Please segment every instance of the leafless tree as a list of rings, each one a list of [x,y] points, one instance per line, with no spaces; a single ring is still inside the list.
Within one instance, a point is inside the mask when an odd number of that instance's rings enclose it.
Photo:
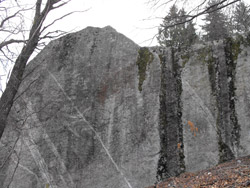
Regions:
[[[26,65],[29,59],[34,52],[39,46],[44,44],[44,39],[49,39],[57,37],[66,33],[60,30],[49,31],[49,27],[50,27],[56,22],[75,12],[71,12],[61,16],[53,21],[47,25],[43,25],[49,13],[54,10],[62,7],[71,1],[69,0],[36,0],[35,4],[31,5],[27,5],[23,7],[19,4],[18,0],[15,0],[14,4],[10,7],[3,6],[3,4],[8,2],[4,0],[0,0],[0,59],[1,63],[4,63],[13,61],[14,65],[12,70],[9,76],[8,82],[5,90],[4,90],[0,99],[0,138],[1,138],[5,128],[8,115],[10,111],[12,106],[18,89],[22,81]],[[31,27],[28,31],[24,26],[25,22],[24,13],[30,10],[34,10],[34,15]],[[19,44],[23,45],[22,46],[20,52],[16,53],[11,48],[11,46]],[[12,11],[14,6],[20,9],[14,12]],[[3,35],[5,38],[1,39]]]

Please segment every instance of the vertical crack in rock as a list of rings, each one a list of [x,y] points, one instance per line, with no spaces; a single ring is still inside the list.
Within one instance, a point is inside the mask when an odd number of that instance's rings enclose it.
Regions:
[[[142,91],[142,87],[143,83],[146,78],[146,72],[148,65],[150,65],[154,59],[154,57],[152,53],[151,53],[147,47],[143,47],[139,49],[138,54],[137,62],[136,63],[138,67],[139,81],[138,88],[140,92]]]
[[[237,158],[238,156],[238,151],[240,144],[240,126],[238,122],[238,118],[236,112],[235,105],[236,97],[235,90],[237,89],[235,85],[237,59],[240,52],[240,43],[239,41],[235,41],[231,38],[228,38],[225,45],[225,53],[227,69],[228,84],[229,90],[229,99],[230,117],[230,121],[232,125],[231,136],[231,145],[234,153]]]
[[[239,48],[238,44],[231,39],[227,39],[224,45],[220,45],[216,46],[216,49],[211,49],[209,52],[208,57],[206,61],[208,68],[210,84],[211,84],[212,93],[216,100],[216,105],[218,113],[217,116],[217,129],[219,156],[219,163],[221,163],[233,159],[237,156],[239,146],[240,136],[240,126],[238,123],[237,115],[235,109],[235,89],[236,91],[235,85],[236,63],[237,57],[239,52]]]
[[[160,103],[160,109],[159,116],[160,122],[159,121],[160,144],[161,149],[160,152],[160,157],[158,162],[157,175],[157,180],[161,181],[171,176],[175,176],[185,171],[184,154],[183,136],[182,113],[182,108],[181,95],[182,91],[181,72],[181,67],[178,65],[176,55],[172,49],[170,59],[169,55],[165,53],[159,56],[161,60],[162,71],[161,78]],[[169,58],[171,62],[168,62]]]

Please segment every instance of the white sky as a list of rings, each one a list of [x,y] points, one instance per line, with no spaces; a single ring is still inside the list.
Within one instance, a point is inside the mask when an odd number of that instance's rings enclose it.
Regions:
[[[161,22],[161,19],[156,19],[148,20],[148,18],[152,16],[156,16],[156,13],[147,2],[149,0],[72,0],[70,4],[59,10],[51,14],[53,18],[58,15],[74,10],[83,10],[90,9],[86,12],[82,13],[77,13],[63,20],[62,24],[57,24],[62,28],[66,28],[79,30],[84,28],[88,26],[100,27],[104,27],[110,25],[119,32],[125,35],[131,39],[138,44],[144,46],[150,46],[158,44],[156,40],[153,41],[148,39],[152,39],[157,32],[157,28]],[[149,40],[146,42],[144,41]]]

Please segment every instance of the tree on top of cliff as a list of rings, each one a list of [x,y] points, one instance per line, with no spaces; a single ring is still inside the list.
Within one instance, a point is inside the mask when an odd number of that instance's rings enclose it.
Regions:
[[[208,7],[211,7],[211,9],[210,13],[208,13],[205,19],[206,23],[203,27],[206,33],[205,38],[205,40],[210,41],[222,39],[228,36],[229,34],[227,24],[228,24],[226,15],[219,9],[218,8],[218,0],[212,0],[208,3]]]
[[[175,23],[183,22],[187,19],[187,15],[184,9],[178,10],[177,6],[173,5],[170,9],[169,13],[168,14],[164,19],[162,24],[160,25],[159,30],[158,41],[160,45],[173,48],[179,50],[188,48],[188,47],[194,43],[197,37],[194,26],[192,22],[189,22],[185,24],[178,25]],[[170,25],[176,25],[172,27],[167,27]]]
[[[189,12],[188,10],[187,19],[183,21],[177,23],[169,24],[168,27],[174,27],[175,25],[179,25],[192,21],[201,16],[206,15],[212,12],[217,10],[221,10],[232,5],[233,5],[238,2],[243,1],[241,0],[217,0],[216,4],[212,5],[208,5],[208,3],[211,1],[209,0],[196,1],[190,0],[148,0],[148,3],[152,4],[152,8],[158,9],[162,7],[166,6],[172,3],[175,4],[179,3],[179,4],[183,3],[182,7],[183,6],[187,5],[188,3],[192,4],[192,8]]]
[[[0,99],[0,138],[1,138],[5,128],[8,115],[15,99],[17,91],[22,81],[26,65],[29,59],[36,49],[38,49],[40,45],[44,44],[44,39],[53,39],[66,33],[59,30],[53,31],[49,30],[52,25],[56,22],[75,12],[75,11],[66,14],[54,19],[51,23],[45,26],[44,25],[45,20],[50,12],[63,6],[67,4],[71,0],[48,0],[44,1],[40,0],[36,0],[34,4],[27,4],[22,6],[18,0],[12,1],[8,1],[0,0],[0,37],[0,60],[2,64],[7,62],[8,63],[13,61],[14,65],[12,71],[9,75],[9,79],[5,90],[2,95]],[[26,29],[26,25],[24,17],[24,13],[28,11],[33,11],[34,13],[33,21],[29,30]],[[14,45],[21,44],[21,50],[17,52],[12,47],[13,43]]]
[[[207,18],[209,13],[211,17],[212,12],[218,12],[222,13],[222,10],[230,9],[238,2],[243,1],[241,0],[208,0],[194,1],[196,2],[189,0],[167,0],[169,1],[163,0],[148,0],[148,3],[152,5],[152,9],[156,10],[164,7],[170,5],[178,5],[184,7],[188,4],[189,8],[186,15],[186,19],[170,22],[163,28],[162,26],[161,29],[161,33],[168,29],[173,28],[180,25],[186,24],[190,22],[199,20],[198,18],[202,16],[207,16]],[[225,27],[229,30],[229,24]],[[158,36],[160,32],[157,32],[159,33],[154,36],[156,37]],[[226,29],[223,25],[223,27],[225,28],[221,29],[222,30]],[[225,19],[226,17],[230,15],[225,16],[224,14]],[[162,18],[163,20],[166,18]],[[233,24],[232,27],[234,27]],[[158,37],[161,38],[161,36]]]
[[[237,33],[246,33],[250,31],[250,6],[243,2],[239,2],[236,6],[235,10],[233,12],[233,17],[232,17],[234,28],[235,29]]]

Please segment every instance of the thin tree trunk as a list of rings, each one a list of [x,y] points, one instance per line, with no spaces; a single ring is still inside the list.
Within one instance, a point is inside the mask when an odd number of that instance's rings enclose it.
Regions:
[[[22,79],[25,69],[28,60],[34,51],[38,44],[42,25],[49,11],[53,9],[53,4],[59,1],[48,0],[45,7],[43,11],[41,13],[41,8],[42,0],[37,0],[36,3],[36,10],[32,27],[29,34],[29,39],[28,39],[26,44],[23,48],[20,54],[15,62],[10,78],[8,82],[5,90],[2,95],[0,99],[0,138],[1,138],[5,129],[7,121],[8,116],[12,106],[13,105],[15,96],[22,81]]]
[[[38,42],[38,37],[34,37],[33,41],[31,41],[28,45],[24,47],[21,53],[18,57],[13,68],[11,75],[5,90],[2,95],[0,99],[0,138],[1,138],[5,128],[8,115],[10,111],[14,101],[15,96],[21,83],[24,71],[28,60],[31,55],[35,49]]]

